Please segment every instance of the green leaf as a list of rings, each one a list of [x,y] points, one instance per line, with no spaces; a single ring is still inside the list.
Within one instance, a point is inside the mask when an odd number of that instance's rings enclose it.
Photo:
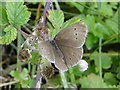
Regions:
[[[5,35],[1,36],[3,37],[0,36],[0,44],[6,44],[6,45],[11,43],[12,41],[16,39],[17,34],[17,30],[12,26],[10,25],[4,29]]]
[[[102,59],[101,64],[102,68],[107,69],[109,69],[110,68],[112,63],[111,58],[111,57],[105,55],[105,53],[102,53],[101,56],[101,61]],[[94,59],[95,63],[95,64],[98,68],[100,66],[99,63],[99,53],[98,52],[94,52],[94,54],[92,54],[91,58]]]
[[[98,37],[103,39],[109,36],[110,35],[108,31],[109,31],[104,25],[98,22],[98,23],[95,24],[95,28],[94,35]]]
[[[22,86],[23,87],[27,87],[29,83],[29,80],[25,78],[28,76],[28,70],[25,68],[24,68],[21,73],[18,71],[11,71],[10,74],[13,78],[14,77],[15,80],[19,81]]]
[[[111,85],[114,85],[118,83],[118,81],[116,79],[114,74],[110,72],[108,72],[104,74],[104,78],[105,82]]]
[[[38,52],[34,51],[31,52],[32,58],[30,60],[31,64],[33,64],[33,65],[38,63],[38,60],[40,56]]]
[[[6,13],[5,9],[3,9],[3,5],[1,3],[0,5],[0,25],[4,25],[8,24],[7,14]]]
[[[87,17],[85,18],[85,22],[87,25],[87,29],[88,27],[89,32],[94,33],[95,29],[95,17],[93,16],[87,15]]]
[[[17,2],[16,0],[12,0],[15,2],[6,2],[6,10],[9,22],[11,24],[15,27],[17,27],[17,28],[26,23],[28,22],[26,21],[28,21],[30,16],[30,12],[27,11],[27,8],[24,4],[23,6],[23,0],[21,0],[22,2]]]
[[[62,86],[61,78],[60,75],[55,75],[53,78],[49,79],[48,84],[54,88],[56,88],[61,85]],[[46,88],[45,84],[43,87],[44,88]],[[57,81],[57,82],[56,83],[56,81]]]
[[[119,65],[117,69],[117,78],[120,79],[120,62]]]
[[[95,44],[96,44],[98,40],[99,39],[92,34],[93,33],[88,33],[85,45],[86,45],[87,49],[90,49],[88,50],[92,49],[92,46],[93,48]]]
[[[117,88],[115,85],[111,86],[113,85],[109,85],[106,83],[104,81],[100,76],[93,74],[88,75],[87,77],[83,77],[78,80],[78,82],[82,83],[81,84],[81,88]]]
[[[112,31],[112,33],[110,30],[111,34],[118,34],[118,23],[117,23],[112,20],[108,19],[107,21],[106,19],[106,23]]]
[[[23,80],[19,83],[21,83],[22,88],[29,88],[31,87],[28,87],[29,83],[29,80]]]
[[[15,80],[20,81],[21,80],[20,73],[17,71],[11,71],[10,74],[13,78],[14,77]]]
[[[115,9],[117,9],[117,5],[120,3],[117,2],[110,2],[110,6]]]
[[[81,12],[83,12],[84,8],[81,4],[85,4],[84,3],[80,3],[72,2],[68,2],[65,4],[69,4],[70,6],[74,6],[75,7]]]
[[[102,2],[101,4],[101,8],[99,10],[100,13],[106,16],[112,16],[113,14],[112,7],[108,4],[106,3],[108,2]]]
[[[28,71],[25,67],[20,74],[22,80],[26,80],[25,79],[28,75]]]
[[[58,32],[56,29],[51,29],[53,30],[49,30],[51,37],[54,38]]]
[[[50,28],[53,30],[49,30],[52,37],[56,37],[55,36],[59,31],[68,26],[75,23],[80,21],[80,18],[79,17],[75,17],[68,20],[64,23],[64,15],[62,11],[55,10],[51,10],[50,9],[48,18],[49,20],[52,24],[54,28],[55,29]]]
[[[106,24],[110,29],[109,32],[110,30],[111,35],[116,34],[118,34],[118,10],[113,16],[112,18],[106,20],[105,22]]]
[[[49,20],[52,24],[55,29],[59,31],[63,24],[64,20],[64,15],[62,11],[58,10],[49,10],[48,13],[49,13],[48,18]]]
[[[83,77],[79,79],[79,81],[81,84],[81,88],[108,88],[107,84],[104,82],[102,78],[94,74],[91,74],[86,77]]]
[[[64,25],[63,23],[61,30],[62,29],[68,26],[78,22],[80,21],[80,18],[78,17],[74,17],[70,19],[65,22],[64,21]]]

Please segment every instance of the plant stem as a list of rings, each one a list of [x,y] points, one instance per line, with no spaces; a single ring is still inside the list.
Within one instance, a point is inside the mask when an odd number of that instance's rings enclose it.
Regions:
[[[55,3],[57,10],[61,10],[57,0],[53,0]]]
[[[21,36],[20,32],[18,32],[18,36],[17,43],[17,55],[18,55],[20,50],[21,44]],[[21,69],[21,63],[19,59],[17,57],[17,69],[20,73]]]
[[[37,22],[38,21],[40,16],[40,12],[42,8],[42,2],[39,2],[38,8],[37,9],[35,21],[35,26]]]
[[[68,88],[68,86],[66,78],[64,72],[60,71],[60,74],[63,86],[65,87],[63,88]]]
[[[102,43],[102,39],[100,37],[99,40],[99,74],[102,79],[102,66],[101,55],[102,45],[101,47]]]
[[[75,81],[75,77],[73,71],[73,69],[71,67],[69,70],[71,82],[75,84],[76,84]]]
[[[34,88],[41,88],[42,79],[41,68],[39,64],[38,63],[37,69],[36,82]]]
[[[46,20],[47,22],[46,18],[47,12],[50,8],[51,0],[47,0],[46,3],[44,10],[42,14],[43,18],[43,28],[46,27],[46,22],[47,24]]]
[[[0,87],[11,85],[19,82],[20,81],[13,81],[9,82],[0,84]]]

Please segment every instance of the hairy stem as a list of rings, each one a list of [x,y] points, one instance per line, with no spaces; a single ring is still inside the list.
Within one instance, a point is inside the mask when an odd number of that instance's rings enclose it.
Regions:
[[[66,78],[64,72],[60,71],[60,74],[63,86],[65,87],[63,88],[68,88],[68,86]]]
[[[21,42],[22,44],[21,39],[21,35],[18,31],[18,33],[17,46],[17,56],[18,56],[21,46]],[[19,59],[17,57],[17,69],[20,73],[21,71],[21,63]]]
[[[71,67],[69,70],[71,82],[75,84],[75,77],[73,71],[73,69]]]
[[[102,46],[101,48],[102,43],[102,39],[100,37],[99,40],[99,74],[101,78],[102,76],[102,65],[101,54]]]

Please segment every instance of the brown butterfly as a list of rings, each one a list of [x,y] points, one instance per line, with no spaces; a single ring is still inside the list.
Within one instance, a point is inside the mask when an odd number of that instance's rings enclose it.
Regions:
[[[71,25],[65,28],[58,33],[53,40],[49,41],[40,41],[39,44],[39,53],[40,53],[42,57],[44,57],[51,62],[55,64],[55,65],[59,70],[66,71],[68,68],[69,67],[75,66],[82,58],[83,54],[83,48],[82,46],[84,45],[87,33],[87,30],[85,25],[80,22],[78,22],[76,23]]]

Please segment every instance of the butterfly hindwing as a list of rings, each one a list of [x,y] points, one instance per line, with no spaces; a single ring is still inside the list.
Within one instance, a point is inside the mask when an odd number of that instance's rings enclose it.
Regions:
[[[65,46],[60,46],[61,52],[63,53],[64,57],[65,58],[63,58],[67,66],[71,67],[77,65],[75,64],[79,64],[78,63],[81,59],[83,55],[83,49],[81,48],[76,48]]]
[[[43,41],[42,40],[39,44],[39,52],[42,57],[44,57],[52,63],[54,63],[56,67],[60,70],[65,71],[67,70],[67,67],[64,61],[61,56],[60,57],[57,51],[53,45],[49,42]]]
[[[53,63],[55,62],[54,49],[54,48],[51,44],[50,42],[42,41],[39,43],[39,51],[40,55],[48,60]]]

